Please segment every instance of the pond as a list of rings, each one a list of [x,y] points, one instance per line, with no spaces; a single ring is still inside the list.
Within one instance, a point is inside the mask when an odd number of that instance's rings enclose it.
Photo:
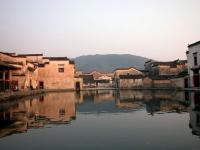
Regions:
[[[120,91],[110,90],[98,90],[96,91],[68,92],[51,93],[21,100],[3,103],[0,104],[0,149],[3,150],[26,150],[44,149],[53,150],[55,149],[64,150],[68,149],[73,150],[93,150],[104,149],[127,150],[131,150],[135,149],[140,150],[175,150],[179,149],[184,150],[198,150],[200,146],[200,93],[196,92],[151,91],[142,91],[124,90]]]

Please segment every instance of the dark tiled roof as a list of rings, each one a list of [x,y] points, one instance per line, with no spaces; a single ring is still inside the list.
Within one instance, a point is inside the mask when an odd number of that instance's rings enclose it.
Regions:
[[[75,64],[75,61],[71,60],[69,60],[69,64]]]
[[[144,75],[120,75],[119,78],[122,79],[139,79],[144,78]]]
[[[168,65],[166,66],[171,65],[176,65],[176,63],[174,62],[169,61],[171,62],[152,62],[152,66],[164,65]]]
[[[43,56],[43,54],[18,54],[18,56]]]
[[[137,68],[133,67],[122,67],[120,68],[116,68],[115,71],[118,70],[128,70],[132,68],[138,70]]]
[[[49,59],[51,61],[65,61],[68,60],[66,61],[70,60],[66,57],[43,57],[43,59]]]
[[[152,59],[151,59],[147,61],[146,60],[145,64],[148,63],[152,61]]]
[[[0,69],[4,69],[2,70],[7,69],[19,69],[19,67],[14,66],[10,64],[6,63],[2,61],[0,61]]]
[[[15,53],[4,52],[0,52],[1,53],[9,56],[13,56],[17,54]]]
[[[196,45],[200,44],[200,41],[198,41],[194,43],[188,45],[188,49],[189,48]]]
[[[187,62],[187,60],[180,60],[179,59],[178,64],[186,64]]]
[[[153,68],[154,66],[163,65],[174,67],[176,67],[176,65],[185,64],[187,63],[187,60],[175,60],[175,61],[161,62],[157,62],[159,61],[152,62],[152,63]]]

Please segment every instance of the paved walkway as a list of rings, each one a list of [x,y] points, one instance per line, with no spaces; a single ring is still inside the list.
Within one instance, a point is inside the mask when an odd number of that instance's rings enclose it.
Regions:
[[[14,92],[10,91],[6,92],[1,92],[0,95],[0,102],[8,100],[13,100],[29,96],[33,96],[37,94],[41,94],[45,92],[42,90],[29,90],[31,91],[27,90],[23,90],[25,91],[18,91]]]

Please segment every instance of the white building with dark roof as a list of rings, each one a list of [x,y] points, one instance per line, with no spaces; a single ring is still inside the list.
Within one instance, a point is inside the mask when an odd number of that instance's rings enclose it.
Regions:
[[[188,45],[188,51],[186,53],[188,61],[188,67],[189,79],[189,83],[190,87],[200,87],[200,41],[199,41],[197,42],[196,42],[192,44]]]

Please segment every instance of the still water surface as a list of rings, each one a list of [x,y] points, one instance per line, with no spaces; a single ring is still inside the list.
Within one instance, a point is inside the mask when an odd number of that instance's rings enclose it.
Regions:
[[[70,149],[71,150],[81,149],[94,150],[100,149],[131,150],[135,149],[146,150],[175,150],[179,149],[184,150],[199,150],[200,146],[200,93],[196,93],[163,91],[103,91],[95,91],[75,93],[76,92],[60,93],[50,93],[45,95],[18,101],[0,104],[0,150],[10,150],[14,149],[21,150],[29,150],[42,149],[53,150],[57,149],[62,150]]]

